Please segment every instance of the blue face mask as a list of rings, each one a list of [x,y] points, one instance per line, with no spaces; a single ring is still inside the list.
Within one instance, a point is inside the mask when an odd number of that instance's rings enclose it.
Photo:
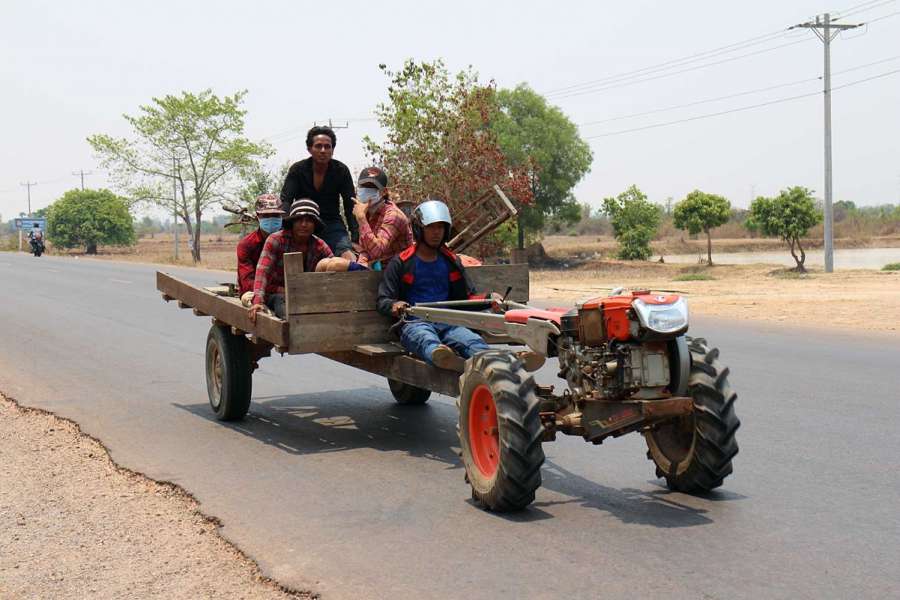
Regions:
[[[361,203],[367,204],[378,200],[380,196],[380,191],[375,188],[361,187],[358,191],[358,197]]]
[[[264,217],[259,219],[259,224],[261,229],[266,232],[271,234],[278,230],[282,228],[282,219],[281,215],[276,217]]]

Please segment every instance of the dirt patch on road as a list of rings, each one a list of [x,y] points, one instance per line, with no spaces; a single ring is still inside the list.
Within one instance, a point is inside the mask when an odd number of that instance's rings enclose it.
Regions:
[[[863,270],[826,273],[817,270],[803,276],[779,267],[762,265],[737,265],[702,267],[649,263],[631,263],[613,261],[593,263],[577,270],[555,271],[531,271],[531,296],[567,302],[607,293],[615,286],[679,291],[687,296],[692,313],[745,321],[763,321],[817,328],[852,334],[862,332],[900,336],[900,273]]]
[[[23,408],[0,396],[0,539],[0,598],[109,598],[113,597],[289,599],[314,597],[309,594],[289,592],[261,576],[257,566],[217,534],[218,523],[200,513],[196,501],[176,486],[156,482],[116,466],[102,445],[82,433],[75,424],[41,411]]]

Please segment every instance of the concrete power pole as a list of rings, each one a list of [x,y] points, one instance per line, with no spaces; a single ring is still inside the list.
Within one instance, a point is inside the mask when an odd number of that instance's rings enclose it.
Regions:
[[[824,44],[824,119],[825,193],[824,235],[825,251],[825,271],[829,273],[833,272],[833,200],[832,177],[832,142],[831,119],[831,84],[830,43],[841,31],[858,27],[861,24],[839,24],[831,20],[830,13],[826,13],[822,16],[817,16],[814,22],[809,22],[795,25],[788,29],[803,28],[811,29]]]
[[[80,171],[74,171],[73,170],[72,175],[76,176],[80,176],[81,185],[81,189],[83,192],[85,188],[84,183],[84,179],[85,175],[89,175],[93,173],[89,171],[87,172],[83,171],[83,169],[78,170]]]
[[[31,204],[30,193],[31,187],[35,186],[39,183],[35,182],[26,181],[26,182],[19,184],[27,188],[28,217],[32,217]]]

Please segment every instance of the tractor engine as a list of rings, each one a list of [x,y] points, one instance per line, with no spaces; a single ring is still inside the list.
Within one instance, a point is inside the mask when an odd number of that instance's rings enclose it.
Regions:
[[[684,357],[679,356],[677,338],[687,330],[688,318],[686,302],[677,295],[653,295],[643,290],[627,294],[593,299],[582,303],[561,317],[560,335],[556,343],[560,369],[558,376],[567,381],[569,389],[555,413],[556,427],[568,433],[580,434],[597,443],[608,435],[620,435],[629,431],[628,426],[641,422],[643,418],[639,401],[670,398],[683,377]]]

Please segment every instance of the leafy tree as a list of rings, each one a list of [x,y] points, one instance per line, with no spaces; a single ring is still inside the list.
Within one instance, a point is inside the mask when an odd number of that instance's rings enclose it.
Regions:
[[[543,227],[545,216],[556,217],[558,221],[571,225],[579,220],[580,208],[571,190],[590,170],[592,155],[590,147],[579,135],[577,127],[559,108],[547,104],[546,99],[523,83],[511,90],[503,89],[497,93],[500,110],[491,127],[497,134],[501,148],[512,164],[527,170],[535,203],[520,210],[518,221],[518,248],[524,248],[525,230],[539,231]]]
[[[759,197],[751,203],[750,212],[746,225],[749,229],[761,231],[762,235],[779,237],[789,245],[791,254],[797,264],[795,271],[806,272],[804,264],[806,255],[801,243],[801,238],[807,235],[809,229],[821,222],[823,215],[816,207],[811,190],[801,186],[796,186],[781,191],[776,198]]]
[[[619,244],[618,258],[626,260],[647,260],[651,255],[650,242],[656,234],[661,218],[661,211],[660,207],[649,202],[646,196],[636,185],[632,185],[615,198],[604,198],[602,211],[609,216],[613,229],[614,234]]]
[[[711,229],[721,226],[728,222],[731,214],[730,202],[725,197],[705,193],[699,190],[694,190],[675,206],[674,213],[674,226],[679,229],[686,230],[693,235],[699,234],[702,230],[707,236],[708,264],[712,266],[711,249]]]
[[[391,178],[391,188],[397,198],[417,202],[432,195],[445,200],[456,215],[496,185],[500,186],[511,200],[520,204],[529,204],[533,197],[527,169],[512,164],[499,145],[496,134],[490,126],[498,111],[495,86],[480,84],[471,69],[451,76],[442,61],[419,63],[408,59],[398,72],[391,71],[384,65],[379,66],[389,78],[388,101],[377,106],[375,113],[386,134],[385,143],[379,144],[366,137],[367,152],[374,162],[381,165]]]
[[[48,207],[48,238],[54,245],[65,248],[84,246],[87,254],[97,254],[97,245],[132,245],[135,241],[135,234],[132,220],[126,200],[105,189],[96,190],[90,189],[82,190],[77,189],[69,191]]]
[[[183,92],[178,96],[168,95],[162,98],[153,98],[150,105],[140,107],[139,117],[124,115],[134,132],[134,139],[116,139],[104,134],[93,135],[87,139],[105,167],[110,168],[115,183],[135,201],[145,201],[164,207],[170,214],[174,211],[185,223],[188,234],[193,240],[193,261],[200,261],[200,224],[204,210],[223,199],[225,192],[247,171],[255,166],[256,161],[272,154],[271,148],[264,142],[255,143],[243,136],[245,111],[241,107],[246,91],[220,98],[207,89],[198,94]],[[177,192],[173,195],[173,180]]]

